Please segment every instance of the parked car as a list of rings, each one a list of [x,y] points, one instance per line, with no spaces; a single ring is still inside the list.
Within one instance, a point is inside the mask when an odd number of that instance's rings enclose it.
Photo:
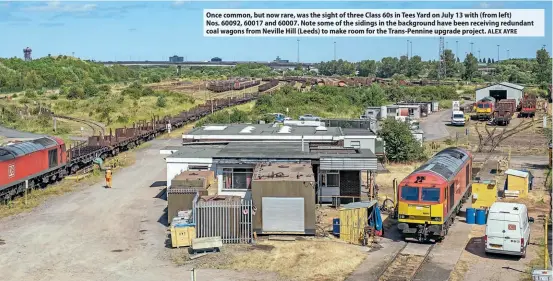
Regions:
[[[489,208],[486,226],[485,243],[485,253],[491,253],[520,256],[524,258],[526,254],[527,247],[530,239],[530,223],[534,223],[534,218],[528,216],[528,211],[526,205],[517,203],[496,202]]]
[[[321,121],[321,118],[317,116],[313,116],[312,114],[304,114],[304,115],[299,117],[299,120],[302,121]]]

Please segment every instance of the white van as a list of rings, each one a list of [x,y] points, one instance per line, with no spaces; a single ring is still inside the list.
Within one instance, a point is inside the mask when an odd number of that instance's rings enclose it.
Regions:
[[[514,203],[496,202],[489,208],[486,226],[485,245],[485,252],[520,256],[524,258],[526,254],[526,250],[530,237],[530,223],[534,222],[534,218],[528,217],[528,209],[524,204]]]
[[[451,121],[451,125],[457,125],[464,126],[465,124],[465,117],[463,111],[454,111],[452,112]]]

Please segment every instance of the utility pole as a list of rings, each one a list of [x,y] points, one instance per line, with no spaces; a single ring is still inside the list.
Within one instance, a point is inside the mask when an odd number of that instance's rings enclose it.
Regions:
[[[459,58],[458,53],[458,40],[456,40],[456,57]]]
[[[445,53],[444,44],[444,37],[440,37],[439,40],[439,63],[438,80],[444,79],[446,76],[446,65],[444,53]]]
[[[332,42],[334,43],[334,61],[338,60],[337,59],[336,54],[336,41]]]
[[[471,52],[469,53],[473,54],[473,44],[475,43],[472,42],[470,43],[471,47]]]
[[[481,57],[480,53],[480,50],[478,50],[478,57],[479,61]]]
[[[411,58],[413,56],[412,47],[412,45],[413,41],[410,41],[410,48]]]
[[[297,39],[297,62],[299,66],[300,60],[300,41],[301,40]]]
[[[508,48],[507,53],[507,59],[510,59],[510,51]]]
[[[500,46],[498,43],[497,48],[497,62],[499,62],[500,58]]]
[[[407,56],[406,54],[407,58],[408,60],[409,58],[409,54],[410,40],[407,40]]]

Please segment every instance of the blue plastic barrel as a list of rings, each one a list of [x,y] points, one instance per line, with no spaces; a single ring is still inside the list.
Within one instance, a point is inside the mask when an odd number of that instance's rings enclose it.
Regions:
[[[476,223],[476,224],[481,225],[485,225],[486,223],[486,213],[485,209],[478,209],[477,208],[475,217]]]
[[[466,211],[466,223],[469,224],[475,224],[475,209],[473,208],[467,208]]]
[[[333,221],[333,235],[338,236],[340,235],[340,219],[338,218],[334,218]]]

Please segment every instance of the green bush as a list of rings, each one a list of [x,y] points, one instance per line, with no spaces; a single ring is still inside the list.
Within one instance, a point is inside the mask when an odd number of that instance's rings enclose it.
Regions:
[[[165,96],[159,96],[157,100],[156,105],[157,106],[162,108],[165,107],[167,102]]]
[[[390,118],[385,120],[382,124],[381,130],[378,133],[385,143],[387,158],[392,162],[402,162],[419,161],[425,159],[424,149],[420,143],[412,134],[407,123],[395,120],[395,119]]]

